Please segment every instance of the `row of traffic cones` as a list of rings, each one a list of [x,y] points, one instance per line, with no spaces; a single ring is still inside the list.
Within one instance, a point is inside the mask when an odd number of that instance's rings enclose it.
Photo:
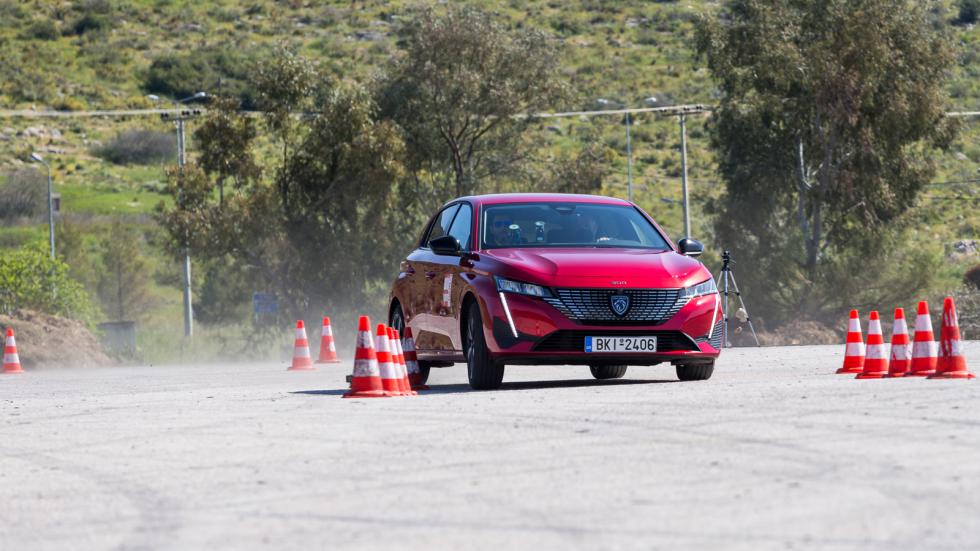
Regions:
[[[373,340],[370,331],[370,319],[366,316],[360,316],[353,372],[351,380],[351,391],[344,397],[384,397],[417,395],[415,391],[428,389],[421,382],[421,375],[411,329],[406,327],[403,338],[396,329],[378,323]],[[293,359],[288,371],[306,371],[315,369],[311,356],[309,342],[303,321],[299,320],[296,324]],[[329,318],[324,316],[321,332],[321,344],[317,364],[339,363]]]
[[[360,316],[357,341],[350,391],[345,394],[343,398],[364,398],[406,396],[412,396],[417,394],[416,390],[427,390],[425,386],[421,384],[419,367],[410,328],[405,328],[406,333],[403,346],[403,341],[397,330],[380,323],[376,327],[375,337],[372,341],[370,328],[371,324],[369,316]]]
[[[869,319],[867,344],[862,339],[860,323],[857,310],[851,310],[843,365],[836,373],[855,374],[857,379],[873,379],[891,377],[914,377],[972,379],[974,375],[969,372],[963,352],[955,305],[953,298],[947,297],[944,304],[938,354],[927,302],[919,301],[913,339],[910,343],[908,329],[902,308],[895,308],[890,355],[886,353],[878,311],[871,311]]]

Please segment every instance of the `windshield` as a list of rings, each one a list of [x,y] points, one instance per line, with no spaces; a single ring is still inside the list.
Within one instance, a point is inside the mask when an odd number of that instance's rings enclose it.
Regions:
[[[487,205],[483,208],[481,224],[481,249],[539,247],[583,247],[636,248],[670,250],[667,241],[639,211],[631,206],[587,203],[540,203]]]

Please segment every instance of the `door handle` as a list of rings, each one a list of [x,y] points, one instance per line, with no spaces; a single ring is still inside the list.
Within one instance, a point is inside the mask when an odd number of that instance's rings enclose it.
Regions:
[[[433,271],[427,271],[426,273],[425,271],[425,276],[427,279],[431,279],[437,276],[437,272]]]

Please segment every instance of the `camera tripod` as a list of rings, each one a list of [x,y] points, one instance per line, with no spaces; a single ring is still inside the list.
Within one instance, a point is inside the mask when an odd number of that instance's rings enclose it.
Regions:
[[[728,329],[729,325],[729,300],[730,296],[729,281],[739,302],[740,307],[735,316],[741,321],[747,322],[749,326],[757,346],[760,346],[760,344],[738,287],[731,265],[736,264],[731,258],[731,252],[725,249],[722,254],[723,264],[718,280],[722,285],[724,297],[722,305],[724,324],[723,322],[722,343],[722,347],[731,347],[728,337],[729,333]],[[743,314],[745,319],[742,320]]]

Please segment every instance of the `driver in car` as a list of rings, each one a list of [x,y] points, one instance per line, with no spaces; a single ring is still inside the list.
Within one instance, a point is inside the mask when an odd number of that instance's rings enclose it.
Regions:
[[[517,226],[510,217],[504,214],[495,214],[491,216],[490,227],[490,239],[491,243],[497,246],[507,246],[521,243],[518,224]]]
[[[609,241],[611,238],[605,230],[601,227],[596,217],[589,215],[585,215],[581,220],[583,228],[587,233],[589,242],[594,243]]]

